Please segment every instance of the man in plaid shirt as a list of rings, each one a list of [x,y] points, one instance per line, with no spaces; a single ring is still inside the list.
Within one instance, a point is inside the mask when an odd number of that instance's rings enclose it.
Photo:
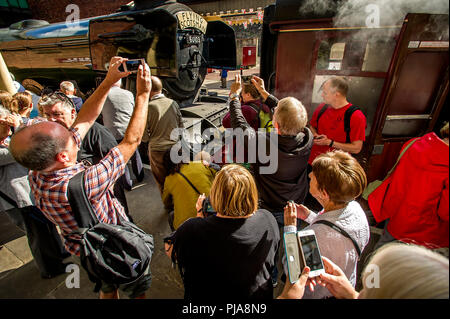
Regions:
[[[120,216],[123,220],[128,220],[123,208],[113,194],[113,187],[118,178],[123,174],[127,163],[140,143],[145,127],[147,118],[149,95],[151,88],[150,70],[148,66],[140,66],[137,76],[136,85],[137,90],[135,107],[123,140],[118,146],[113,148],[97,165],[87,166],[82,163],[77,163],[77,155],[82,140],[100,114],[110,88],[120,79],[128,76],[131,72],[120,72],[119,67],[126,59],[119,57],[112,57],[106,78],[84,104],[72,126],[68,130],[59,120],[42,122],[26,127],[17,132],[11,140],[10,146],[11,152],[18,162],[31,170],[29,177],[32,190],[36,200],[36,206],[40,208],[47,218],[60,227],[64,239],[73,231],[79,228],[73,216],[67,196],[69,179],[81,171],[85,170],[85,189],[99,221],[104,223],[117,224]],[[126,285],[107,285],[103,283],[100,294],[100,298],[118,298],[117,287],[128,293],[131,298],[140,298],[145,297],[145,292],[150,286],[150,271],[137,283]],[[79,255],[79,245],[65,240],[66,249],[72,254]],[[63,99],[60,103],[67,103]]]

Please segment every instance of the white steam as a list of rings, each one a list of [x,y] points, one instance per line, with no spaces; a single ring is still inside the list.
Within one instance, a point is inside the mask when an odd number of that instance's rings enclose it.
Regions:
[[[384,26],[388,26],[401,24],[407,13],[418,13],[445,14],[449,14],[449,4],[448,0],[342,0],[338,1],[332,0],[306,0],[298,10],[303,13],[313,13],[321,15],[331,11],[337,12],[334,21],[334,25],[338,27],[347,26],[365,26],[369,10],[375,6],[379,8],[379,17],[380,25]]]

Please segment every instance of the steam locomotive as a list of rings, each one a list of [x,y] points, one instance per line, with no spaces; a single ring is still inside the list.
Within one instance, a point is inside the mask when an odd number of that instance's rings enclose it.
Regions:
[[[140,0],[129,6],[123,6],[118,13],[77,21],[51,24],[41,20],[27,20],[16,23],[5,29],[0,30],[0,50],[10,71],[26,88],[34,91],[45,86],[56,87],[63,80],[76,79],[80,89],[86,91],[95,87],[105,74],[111,57],[116,55],[133,59],[144,58],[152,70],[152,74],[161,78],[168,95],[179,103],[181,107],[190,105],[194,100],[204,80],[208,68],[227,68],[232,69],[236,67],[236,44],[233,28],[220,21],[208,22],[188,7],[175,1],[156,1]]]

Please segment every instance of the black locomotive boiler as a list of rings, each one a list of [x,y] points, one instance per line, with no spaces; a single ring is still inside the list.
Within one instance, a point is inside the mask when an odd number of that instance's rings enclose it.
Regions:
[[[29,20],[18,22],[5,29],[0,29],[0,50],[9,69],[18,81],[31,90],[48,86],[56,87],[60,81],[70,79],[75,80],[83,92],[95,87],[106,73],[111,57],[117,55],[132,59],[144,58],[152,70],[152,74],[158,76],[162,79],[167,95],[179,102],[181,107],[190,105],[195,98],[207,74],[207,68],[236,68],[236,48],[234,30],[222,21],[207,21],[188,7],[175,1],[146,1],[135,1],[131,6],[123,6],[118,13],[72,22],[65,22],[52,24],[39,20]]]

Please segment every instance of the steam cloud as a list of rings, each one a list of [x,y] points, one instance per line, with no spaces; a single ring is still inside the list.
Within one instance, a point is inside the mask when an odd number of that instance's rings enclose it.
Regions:
[[[390,26],[395,25],[401,25],[403,20],[407,13],[418,13],[445,14],[449,14],[449,4],[448,0],[337,0],[306,0],[300,8],[300,12],[313,12],[320,15],[330,11],[337,12],[334,22],[335,26],[361,26],[365,25],[365,20],[367,16],[366,8],[369,4],[378,6],[380,13],[380,25]]]

